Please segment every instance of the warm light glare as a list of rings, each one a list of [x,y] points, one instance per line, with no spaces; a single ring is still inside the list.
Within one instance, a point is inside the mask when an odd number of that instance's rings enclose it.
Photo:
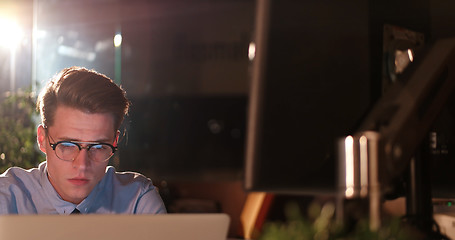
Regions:
[[[14,48],[19,44],[22,39],[23,35],[22,29],[19,27],[17,23],[11,20],[7,19],[1,19],[0,17],[0,45],[9,48]]]
[[[354,152],[353,145],[354,141],[352,136],[348,136],[345,140],[345,144],[346,164],[346,187],[345,196],[349,198],[353,196],[354,192]]]
[[[407,49],[405,50],[396,50],[395,53],[395,73],[403,73],[409,64],[410,63],[414,61],[413,49]]]
[[[256,48],[255,43],[251,42],[249,45],[248,54],[249,60],[252,61],[254,59],[256,51]]]
[[[120,47],[122,43],[122,35],[119,33],[115,35],[114,38],[114,46],[116,47]]]
[[[359,138],[360,150],[360,177],[360,182],[361,188],[360,193],[362,197],[366,197],[368,193],[368,144],[367,137],[363,136]]]
[[[414,60],[412,49],[408,49],[408,54],[410,62],[413,62],[413,58]]]

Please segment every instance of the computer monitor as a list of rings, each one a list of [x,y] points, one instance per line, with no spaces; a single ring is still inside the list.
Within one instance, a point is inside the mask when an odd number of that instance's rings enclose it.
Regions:
[[[327,6],[322,3],[295,1],[258,1],[254,42],[255,56],[252,62],[251,88],[249,104],[245,176],[245,188],[252,191],[264,191],[277,193],[324,194],[337,194],[338,169],[336,143],[339,138],[364,130],[380,131],[376,121],[389,121],[394,140],[404,144],[399,150],[403,153],[398,160],[380,163],[387,166],[382,175],[389,184],[404,184],[396,181],[397,176],[406,176],[410,159],[432,133],[438,144],[434,149],[428,149],[431,167],[433,198],[455,197],[455,185],[444,177],[450,176],[453,156],[449,148],[453,148],[455,136],[451,119],[455,118],[455,112],[449,99],[450,89],[444,82],[451,72],[451,39],[443,41],[443,47],[428,42],[407,69],[402,73],[400,81],[377,99],[370,89],[378,84],[369,74],[373,68],[382,68],[381,64],[372,62],[370,53],[378,46],[368,46],[369,26],[360,20],[369,18],[358,9],[368,10],[368,5],[343,3]],[[419,94],[412,101],[406,100],[407,92],[400,85],[413,81],[414,76],[422,78],[426,85],[410,95]],[[319,13],[338,9],[322,17]],[[385,103],[386,107],[376,106]],[[436,97],[443,97],[435,102]]]
[[[316,1],[290,1],[257,1],[256,23],[254,44],[255,54],[251,67],[251,87],[249,104],[245,186],[247,190],[307,194],[334,194],[336,189],[336,164],[335,141],[338,137],[345,136],[355,130],[372,103],[370,74],[369,70],[370,60],[368,41],[368,3],[364,1],[327,3]]]

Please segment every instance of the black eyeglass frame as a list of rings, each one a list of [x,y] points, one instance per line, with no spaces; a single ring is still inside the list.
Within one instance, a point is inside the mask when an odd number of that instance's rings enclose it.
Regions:
[[[108,143],[96,142],[91,142],[71,141],[67,141],[67,140],[55,142],[52,137],[49,133],[47,127],[45,127],[46,133],[48,140],[52,139],[55,143],[50,143],[52,142],[48,141],[50,146],[54,151],[56,153],[56,149],[58,145],[64,143],[68,143],[76,145],[79,149],[79,153],[82,149],[87,149],[88,152],[93,146],[100,145],[109,146],[112,150],[112,154],[106,159],[102,161],[97,161],[100,162],[105,162],[109,160],[114,154],[118,149],[118,147],[116,147]],[[74,161],[74,159],[70,160],[60,158],[57,154],[55,155],[60,159],[64,161]],[[85,144],[88,145],[84,147],[80,145]]]

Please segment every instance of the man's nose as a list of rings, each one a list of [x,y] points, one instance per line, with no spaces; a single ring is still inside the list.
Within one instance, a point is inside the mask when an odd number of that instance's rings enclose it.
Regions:
[[[88,149],[86,148],[81,148],[78,155],[77,156],[73,161],[73,167],[83,169],[87,168],[88,165],[90,165],[90,161],[88,153]]]

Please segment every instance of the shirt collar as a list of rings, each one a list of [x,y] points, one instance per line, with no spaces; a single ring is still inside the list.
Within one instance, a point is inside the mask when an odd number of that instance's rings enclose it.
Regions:
[[[67,201],[63,200],[54,188],[50,182],[48,177],[47,162],[45,161],[39,165],[39,169],[41,173],[40,182],[50,203],[55,209],[58,213],[63,215],[65,214],[69,214],[77,207],[81,213],[88,213],[98,194],[103,188],[105,176],[103,178],[95,187],[92,191],[81,203],[77,205]]]

